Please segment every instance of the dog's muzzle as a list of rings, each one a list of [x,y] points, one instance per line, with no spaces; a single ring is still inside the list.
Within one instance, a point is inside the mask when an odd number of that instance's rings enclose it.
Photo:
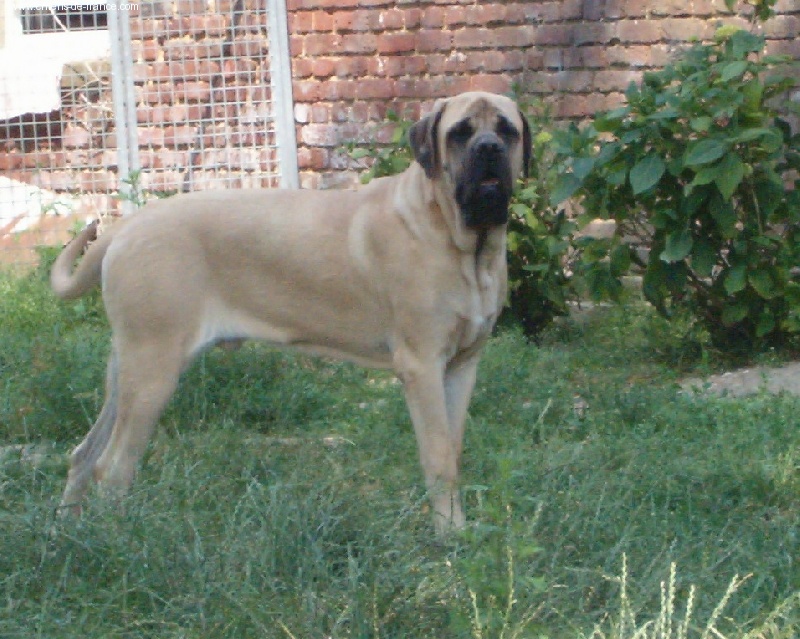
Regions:
[[[510,161],[506,146],[496,133],[485,132],[474,137],[468,149],[464,169],[456,188],[456,199],[467,227],[473,229],[483,229],[505,224],[508,219],[508,208],[513,189],[513,180],[511,172]]]

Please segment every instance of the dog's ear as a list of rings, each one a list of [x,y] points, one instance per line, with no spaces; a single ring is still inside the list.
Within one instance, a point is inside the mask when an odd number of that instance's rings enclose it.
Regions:
[[[522,138],[523,150],[523,175],[527,178],[529,174],[532,154],[532,137],[529,122],[526,116],[520,110],[519,114],[523,125],[523,134]]]
[[[438,130],[443,108],[439,108],[415,123],[409,130],[409,142],[415,159],[423,168],[427,177],[433,179],[439,176],[440,164],[438,142]]]

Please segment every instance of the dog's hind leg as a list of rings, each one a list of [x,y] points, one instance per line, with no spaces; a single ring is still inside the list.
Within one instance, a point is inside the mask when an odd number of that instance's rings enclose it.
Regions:
[[[65,489],[62,498],[60,506],[62,513],[79,514],[81,507],[81,503],[93,478],[93,473],[95,464],[108,443],[116,416],[118,388],[117,383],[117,357],[115,351],[112,349],[107,368],[104,404],[96,421],[81,443],[75,448],[70,457],[70,468]]]
[[[178,343],[159,339],[142,343],[119,345],[118,397],[116,414],[109,440],[94,467],[94,478],[103,488],[113,493],[124,493],[131,483],[159,416],[175,390],[185,359]]]

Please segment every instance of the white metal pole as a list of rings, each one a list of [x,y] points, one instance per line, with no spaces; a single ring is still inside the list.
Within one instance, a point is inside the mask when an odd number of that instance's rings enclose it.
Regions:
[[[280,170],[280,185],[285,188],[299,188],[297,146],[293,106],[291,65],[288,32],[288,24],[285,0],[267,0],[270,68],[272,102],[278,147],[277,151]]]
[[[136,204],[131,200],[135,194],[132,185],[123,181],[132,179],[140,168],[138,153],[138,139],[136,125],[136,108],[133,87],[132,60],[129,18],[129,13],[121,10],[110,10],[108,14],[108,22],[111,45],[112,75],[112,89],[117,149],[118,190],[121,197],[121,212],[126,215],[136,209]]]

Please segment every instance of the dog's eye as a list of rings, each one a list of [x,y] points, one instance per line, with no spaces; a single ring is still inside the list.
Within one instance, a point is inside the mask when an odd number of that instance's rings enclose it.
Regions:
[[[516,138],[519,134],[516,128],[505,118],[501,117],[498,121],[496,131],[499,136],[509,138]]]
[[[496,130],[497,134],[501,137],[507,139],[516,139],[519,137],[519,133],[515,127],[505,118],[501,117],[498,122]]]
[[[464,120],[450,130],[448,134],[449,139],[455,142],[463,143],[468,141],[472,136],[474,132],[474,128],[468,120]]]

